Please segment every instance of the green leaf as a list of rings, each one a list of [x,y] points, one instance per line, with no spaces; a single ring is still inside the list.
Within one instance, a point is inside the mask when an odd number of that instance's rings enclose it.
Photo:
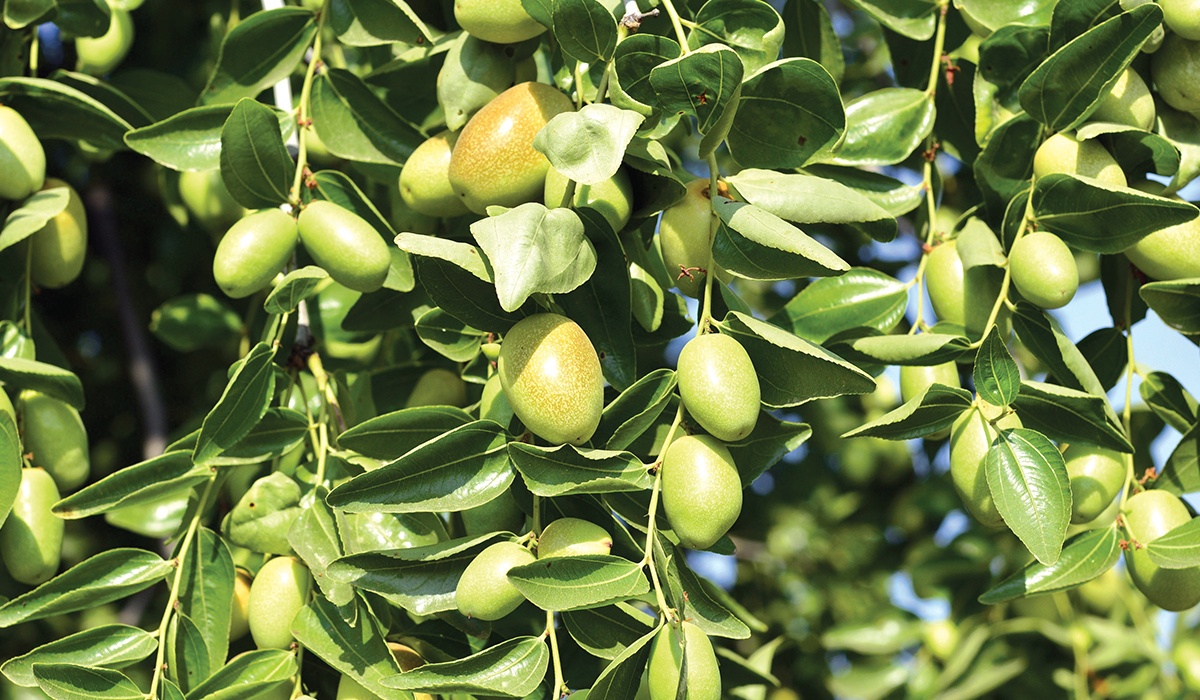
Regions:
[[[893,214],[853,188],[830,179],[800,174],[786,174],[768,170],[746,169],[727,179],[740,196],[750,203],[779,217],[798,224],[840,224],[861,232],[881,242],[888,242],[896,238],[897,224]]]
[[[120,547],[107,550],[89,558],[34,589],[15,598],[0,606],[0,628],[23,622],[94,607],[119,599],[153,585],[175,571],[173,564],[148,551]]]
[[[661,367],[645,375],[606,406],[602,414],[600,423],[593,437],[593,444],[604,444],[608,450],[623,450],[654,423],[669,402],[677,382],[674,371]]]
[[[309,422],[305,414],[289,408],[273,407],[267,409],[263,417],[251,430],[248,434],[214,460],[214,464],[223,465],[236,465],[257,463],[282,455],[298,445],[308,433]]]
[[[959,335],[933,332],[910,335],[885,335],[875,332],[857,337],[834,337],[823,343],[828,349],[851,361],[869,364],[892,364],[904,366],[929,366],[957,360],[971,350],[969,339]]]
[[[463,31],[450,44],[443,63],[436,79],[436,93],[437,101],[446,116],[446,127],[452,131],[459,131],[472,115],[513,84],[515,77],[514,50],[509,46],[478,39]]]
[[[552,7],[554,37],[565,55],[582,63],[593,63],[607,61],[612,58],[618,41],[617,23],[609,9],[596,0],[554,0]]]
[[[1089,393],[1098,397],[1105,397],[1106,393],[1095,373],[1082,354],[1064,333],[1055,319],[1028,302],[1019,302],[1013,314],[1013,326],[1022,342],[1049,370],[1050,375],[1061,385]],[[1117,423],[1115,414],[1105,400],[1105,411],[1111,421]]]
[[[91,667],[69,663],[40,663],[32,670],[41,690],[54,700],[139,700],[146,697],[134,682],[118,671],[108,669]]]
[[[1193,518],[1157,538],[1144,546],[1151,560],[1160,567],[1167,569],[1184,569],[1200,565],[1200,518]]]
[[[397,114],[367,87],[360,78],[344,69],[331,69],[314,81],[312,96],[312,114],[313,124],[320,139],[334,155],[360,162],[393,164],[402,164],[426,138],[420,131]]]
[[[75,374],[51,364],[17,357],[0,357],[0,382],[14,388],[35,390],[66,402],[77,410],[83,410],[86,403],[81,382]]]
[[[11,29],[22,29],[30,24],[39,22],[50,18],[56,10],[56,0],[15,0],[4,3],[3,12],[4,23]]]
[[[188,109],[145,127],[132,130],[125,134],[124,140],[128,147],[171,169],[183,171],[206,171],[220,168],[221,132],[233,109],[233,105],[211,105]],[[277,120],[282,139],[288,139],[296,127],[294,116],[281,110],[272,110]]]
[[[844,142],[826,159],[832,164],[852,166],[891,165],[905,160],[932,130],[936,114],[932,96],[922,91],[909,88],[884,88],[866,94],[849,102],[845,109],[846,126]]]
[[[845,133],[846,119],[839,92],[832,78],[820,64],[805,58],[779,60],[763,67],[743,84],[741,98],[727,139],[731,153],[742,166],[753,168],[795,168],[804,166],[813,157],[833,149]]]
[[[52,78],[65,85],[72,87],[104,104],[134,127],[144,127],[155,121],[152,116],[128,95],[115,85],[90,75],[60,69],[52,72]],[[108,16],[104,17],[104,31],[108,26]],[[93,7],[94,3],[89,2]]]
[[[1197,208],[1189,203],[1148,194],[1128,188],[1111,187],[1093,179],[1064,174],[1053,174],[1036,180],[1033,191],[1032,205],[1036,220],[1040,227],[1057,235],[1072,248],[1096,253],[1115,254],[1133,245],[1147,235],[1161,229],[1190,221],[1198,216]]]
[[[222,522],[223,533],[231,543],[258,552],[280,555],[291,555],[293,551],[288,540],[288,533],[301,512],[301,490],[296,481],[281,472],[273,472],[254,482]]]
[[[348,603],[353,609],[353,618],[359,621],[352,626],[332,603],[320,597],[316,597],[298,612],[292,623],[292,631],[297,641],[306,649],[311,651],[343,675],[352,678],[368,690],[384,700],[407,700],[410,696],[382,685],[380,680],[402,672],[385,641],[385,632],[377,616],[370,612],[359,598],[351,597]]]
[[[1050,566],[1033,561],[1022,570],[992,588],[979,597],[979,601],[987,606],[1026,596],[1069,589],[1096,578],[1112,567],[1120,557],[1121,549],[1118,544],[1119,537],[1116,528],[1104,527],[1077,534],[1067,541],[1057,561]]]
[[[971,393],[967,390],[935,383],[901,406],[846,433],[841,437],[875,437],[894,440],[904,440],[927,436],[949,427],[972,403]]]
[[[812,428],[806,424],[780,420],[769,414],[760,414],[753,431],[740,441],[726,444],[732,455],[734,463],[737,467],[743,486],[747,487],[765,471],[776,464],[785,455],[799,447],[812,435]]]
[[[582,555],[544,558],[532,563],[512,568],[508,572],[509,581],[533,604],[545,610],[556,611],[575,610],[593,607],[637,596],[649,591],[649,584],[640,566],[624,558],[612,555]]]
[[[1058,560],[1066,530],[1070,522],[1072,496],[1064,461],[1056,446],[1041,434],[1029,429],[1002,430],[988,453],[985,466],[988,485],[994,501],[1005,522],[1022,541],[1040,563],[1051,566]]]
[[[384,679],[383,686],[405,690],[417,690],[432,693],[467,693],[523,697],[533,692],[544,678],[549,662],[549,652],[543,637],[516,637],[465,658],[442,663],[430,664]]]
[[[234,599],[235,574],[232,556],[226,543],[208,528],[200,527],[186,553],[176,553],[182,569],[178,598],[179,611],[188,617],[203,641],[203,646],[208,657],[198,666],[205,671],[203,676],[179,684],[185,691],[207,678],[209,672],[220,668],[226,660],[229,644],[230,617]]]
[[[988,334],[983,340],[977,353],[974,368],[974,383],[977,391],[983,399],[995,406],[1009,406],[1016,398],[1021,387],[1020,373],[1015,361],[1002,340],[998,326],[993,325]]]
[[[617,45],[614,55],[611,72],[610,95],[614,105],[648,115],[656,111],[658,97],[650,81],[650,74],[654,68],[681,55],[681,47],[670,38],[645,33],[631,35]]]
[[[920,641],[921,637],[922,623],[917,620],[887,616],[865,622],[852,622],[840,624],[823,633],[820,638],[822,646],[831,650],[848,650],[865,655],[895,654]]]
[[[1022,113],[1005,121],[993,130],[976,160],[973,170],[989,210],[1003,211],[1006,204],[1020,192],[1029,189],[1029,181],[1033,174],[1033,159],[1042,139],[1042,126],[1028,115]]]
[[[338,525],[333,512],[325,501],[328,490],[321,484],[314,489],[312,503],[307,503],[288,531],[288,542],[305,563],[326,599],[335,605],[348,605],[354,597],[353,588],[326,575],[329,564],[343,555]]]
[[[463,410],[447,406],[432,406],[405,409],[378,416],[353,427],[338,437],[339,445],[376,459],[393,460],[404,455],[416,447],[454,429],[472,422],[473,418]]]
[[[395,244],[401,249],[415,256],[442,260],[468,272],[479,280],[490,284],[493,280],[492,270],[485,257],[480,253],[480,249],[467,243],[448,240],[438,237],[403,232],[395,237]]]
[[[510,312],[515,311],[534,293],[559,294],[573,291],[591,276],[596,266],[596,251],[584,234],[584,227],[578,215],[570,209],[548,209],[542,204],[530,202],[519,206],[500,215],[486,218],[471,225],[471,233],[487,256],[495,276],[495,288],[502,310]]]
[[[83,518],[115,509],[153,502],[168,496],[190,490],[194,486],[213,478],[212,467],[194,465],[189,450],[175,450],[115,472],[66,497],[57,503],[52,510],[58,517],[71,520]]]
[[[1171,374],[1155,371],[1145,376],[1140,386],[1141,396],[1148,406],[1168,425],[1183,433],[1198,421],[1198,402]]]
[[[1178,495],[1200,491],[1200,423],[1191,427],[1183,436],[1154,481],[1154,488],[1162,489]]]
[[[698,131],[705,136],[699,151],[699,158],[705,159],[727,135],[739,100],[744,67],[738,54],[724,44],[710,44],[680,57],[662,63],[650,71],[650,83],[664,112],[670,115],[691,115],[697,117]]]
[[[734,275],[750,279],[765,280],[778,280],[817,276],[824,277],[839,274],[849,269],[849,265],[833,252],[776,215],[752,205],[733,201],[719,196],[714,199],[714,207],[722,222],[712,246],[713,260]]]
[[[1022,84],[1018,94],[1022,108],[1030,115],[1053,131],[1069,130],[1081,124],[1101,101],[1111,85],[1139,52],[1145,41],[1162,22],[1162,11],[1153,4],[1141,5],[1104,22],[1068,43],[1039,65]]]
[[[565,612],[560,616],[570,635],[582,648],[597,657],[612,660],[619,658],[629,647],[637,645],[637,641],[654,630],[654,618],[625,603],[618,603],[614,606]]]
[[[338,512],[336,521],[341,539],[347,554],[414,547],[434,544],[448,540],[446,525],[437,513],[346,513]]]
[[[478,354],[481,342],[488,334],[470,327],[439,308],[433,308],[423,314],[417,321],[415,327],[416,333],[423,343],[443,356],[455,362],[468,362]]]
[[[505,448],[507,438],[503,428],[490,421],[476,421],[454,429],[415,448],[397,460],[359,476],[333,489],[326,500],[331,506],[350,512],[377,512],[458,511],[487,503],[508,487],[514,477]]]
[[[1124,434],[1108,420],[1105,411],[1106,399],[1084,392],[1056,385],[1030,381],[1021,382],[1021,392],[1012,404],[1025,427],[1038,431],[1058,442],[1091,444],[1122,452],[1132,452],[1133,447]]]
[[[935,24],[937,4],[928,0],[850,0],[851,4],[862,10],[890,29],[912,39],[923,41],[932,38]]]
[[[284,145],[275,115],[270,108],[249,98],[243,98],[234,107],[221,132],[220,169],[223,182],[233,199],[244,206],[253,209],[273,207],[287,202],[294,164]]]
[[[546,156],[554,169],[580,184],[596,185],[615,175],[620,166],[627,147],[644,119],[644,115],[608,104],[596,104],[585,105],[578,112],[567,112],[554,117],[534,136],[533,147]],[[571,0],[577,2],[589,2],[599,4],[594,0]]]
[[[123,137],[132,127],[128,122],[97,100],[74,88],[55,81],[39,78],[8,77],[0,79],[0,102],[18,111],[29,123],[40,139],[55,138],[84,141],[100,149],[121,150],[125,148]]]
[[[193,294],[173,298],[164,303],[151,314],[150,331],[160,340],[179,352],[190,352],[201,348],[225,345],[240,337],[243,330],[243,323],[240,316],[225,303],[208,294]]]
[[[813,164],[805,168],[805,173],[814,176],[829,179],[849,187],[873,202],[893,216],[899,216],[910,212],[924,201],[924,190],[920,184],[908,185],[894,178],[875,172],[854,167],[847,167],[832,165]]]
[[[9,680],[19,686],[36,687],[37,683],[32,668],[34,664],[65,663],[108,668],[120,668],[144,659],[157,648],[157,642],[151,634],[138,628],[124,625],[113,624],[96,627],[65,636],[41,645],[29,652],[6,661],[0,669]]]
[[[705,3],[695,15],[696,26],[689,32],[688,45],[693,50],[707,45],[722,44],[733,48],[741,58],[747,73],[755,73],[778,58],[784,38],[784,23],[778,13],[768,4],[759,0],[722,0]]]
[[[785,29],[783,48],[783,56],[805,57],[819,62],[829,73],[836,83],[840,83],[845,74],[845,64],[840,41],[834,29],[830,15],[824,5],[816,0],[792,0],[787,2],[782,11]]]
[[[187,615],[181,612],[172,616],[167,629],[165,662],[168,676],[176,682],[182,692],[186,692],[208,678],[211,674],[209,650],[201,632],[195,622]],[[223,641],[227,642],[228,630]],[[222,655],[218,665],[225,659]]]
[[[419,45],[434,41],[435,35],[406,3],[392,0],[335,0],[327,4],[326,9],[329,13],[329,22],[342,43],[352,46],[372,46],[397,42]]]
[[[654,555],[660,578],[664,578],[669,592],[668,602],[681,609],[684,615],[709,635],[735,639],[744,639],[750,637],[751,629],[715,598],[708,588],[707,582],[696,575],[686,564],[683,552],[664,537],[660,529]]]
[[[588,693],[588,697],[594,700],[623,700],[637,695],[650,653],[650,645],[658,632],[658,627],[647,632],[624,648],[602,672]],[[569,615],[564,612],[564,619]]]
[[[1140,286],[1139,293],[1149,307],[1155,311],[1166,325],[1182,333],[1190,335],[1200,334],[1200,278],[1154,282]]]
[[[44,228],[48,222],[65,210],[69,199],[69,190],[65,187],[57,187],[35,193],[9,214],[0,233],[0,250],[3,250],[21,241]]]
[[[264,302],[264,307],[267,313],[278,314],[289,313],[295,310],[301,302],[316,294],[318,287],[329,275],[323,268],[309,265],[289,272],[277,286],[273,289]]]
[[[316,29],[316,16],[312,11],[298,7],[283,7],[252,14],[228,32],[222,42],[216,67],[200,97],[201,104],[233,104],[244,98],[253,98],[267,88],[288,77],[298,64],[315,37]]]
[[[518,442],[510,442],[507,453],[531,492],[542,497],[587,493],[605,493],[649,489],[653,484],[653,479],[640,459],[628,452],[605,450],[581,449],[572,445],[561,445],[552,448],[536,446]]]
[[[258,649],[240,654],[232,659],[201,684],[186,695],[186,700],[247,700],[269,690],[281,688],[285,683],[292,684],[294,675],[300,670],[295,655],[292,651],[276,649]]]
[[[12,415],[6,411],[0,410],[0,526],[4,523],[8,516],[16,499],[22,479],[22,447],[17,425]]]
[[[1169,185],[1170,191],[1177,191],[1200,175],[1200,123],[1189,115],[1175,110],[1163,104],[1156,105],[1158,134],[1169,141],[1179,152],[1180,165]]]
[[[273,362],[274,349],[264,342],[256,345],[236,367],[217,404],[204,419],[192,458],[198,466],[208,465],[248,434],[264,415],[274,391],[276,377]]]
[[[869,268],[853,268],[842,275],[817,280],[805,288],[771,318],[770,322],[790,328],[796,335],[819,345],[838,333],[861,327],[869,327],[884,333],[890,332],[902,318],[908,302],[908,287],[889,275]]]
[[[847,394],[869,393],[875,389],[875,382],[870,376],[836,356],[775,326],[738,312],[732,312],[721,324],[722,331],[732,334],[747,351],[759,377],[762,401],[768,407],[777,408],[797,405],[816,398],[826,398]]]

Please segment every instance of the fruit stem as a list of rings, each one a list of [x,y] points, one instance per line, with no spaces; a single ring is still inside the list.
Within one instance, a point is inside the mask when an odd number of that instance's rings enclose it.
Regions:
[[[563,696],[565,688],[559,648],[555,631],[554,616],[552,611],[546,611],[546,633],[549,637],[554,671],[554,693],[552,697],[557,699]]]
[[[534,533],[535,537],[540,537],[541,533],[541,499],[537,494],[533,494],[532,532]]]
[[[934,45],[933,57],[926,94],[931,97],[935,94],[938,82],[938,75],[942,65],[942,56],[944,47],[946,18],[948,7],[948,2],[943,2],[940,7],[940,11],[938,19]]]
[[[662,0],[662,5],[666,10],[671,22],[679,43],[683,55],[687,55],[690,51],[687,44],[687,40],[678,14],[671,0]]]
[[[708,155],[708,162],[710,173],[710,180],[709,199],[712,216],[710,221],[709,244],[709,252],[705,276],[704,301],[702,312],[697,327],[697,336],[706,333],[711,322],[711,314],[713,287],[713,279],[715,275],[715,265],[711,252],[711,247],[720,225],[720,219],[716,209],[716,198],[718,191],[718,183],[720,174],[715,152]]]
[[[923,319],[924,301],[924,288],[922,284],[929,253],[933,246],[935,235],[936,213],[936,204],[933,185],[933,172],[934,164],[933,159],[926,159],[923,168],[923,178],[922,185],[924,189],[927,209],[927,227],[922,256],[916,273],[909,286],[917,285],[917,315],[914,323],[909,330],[909,334],[915,334],[917,330],[929,330]],[[928,140],[931,148],[933,139],[932,134]]]
[[[29,63],[30,75],[35,78],[37,77],[39,57],[39,33],[36,26],[32,32],[32,37],[30,49]]]
[[[1011,283],[1011,267],[1006,262],[1001,287],[987,321],[983,328],[983,334],[980,339],[970,344],[970,348],[976,348],[980,346],[998,317],[999,312],[1007,300],[1008,291]],[[1014,238],[1014,244],[1027,232],[1029,224],[1033,219],[1032,203],[1033,199],[1031,187],[1026,203],[1025,213],[1022,218],[1020,226]]]
[[[318,25],[312,47],[311,59],[308,64],[299,100],[297,122],[298,154],[294,179],[291,191],[291,204],[298,207],[301,201],[300,190],[306,166],[307,154],[307,130],[310,126],[309,107],[312,83],[314,78],[316,65],[320,62],[322,37],[323,29],[327,12],[321,12],[318,18]]]
[[[1127,284],[1126,289],[1123,317],[1126,336],[1126,351],[1127,355],[1125,404],[1122,411],[1122,422],[1126,437],[1131,437],[1132,381],[1136,363],[1134,354],[1132,324],[1133,326],[1132,310],[1133,284]],[[1125,454],[1124,458],[1127,465],[1125,483],[1121,491],[1121,501],[1117,512],[1123,511],[1129,493],[1136,483],[1133,454]]]
[[[654,587],[661,615],[666,615],[669,608],[666,602],[656,568],[653,555],[653,549],[656,530],[656,519],[661,483],[661,469],[665,452],[671,443],[683,417],[683,405],[680,401],[675,416],[654,464],[655,476],[648,513],[646,542],[643,557],[639,565],[648,567]]]
[[[24,297],[25,301],[23,319],[23,330],[32,337],[31,313],[32,299],[32,241],[26,244],[25,287],[25,292]]]

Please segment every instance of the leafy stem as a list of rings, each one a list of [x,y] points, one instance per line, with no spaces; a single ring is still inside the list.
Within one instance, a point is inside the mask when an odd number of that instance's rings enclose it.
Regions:
[[[908,333],[913,335],[918,330],[927,330],[928,328],[923,319],[924,301],[924,289],[922,283],[929,253],[933,246],[935,235],[937,208],[933,184],[933,173],[934,163],[933,158],[926,158],[923,169],[923,177],[922,186],[924,190],[927,210],[927,229],[923,247],[924,253],[921,257],[916,274],[908,286],[917,286],[917,315],[915,321]],[[934,142],[932,134],[927,141],[929,149],[934,148]]]
[[[711,244],[715,237],[720,225],[720,220],[716,210],[716,200],[720,173],[715,154],[711,152],[708,157],[708,164],[710,173],[709,199],[712,216],[710,220],[709,243],[709,256],[706,267],[702,312],[697,327],[697,336],[704,334],[711,323],[711,314],[713,287],[713,279],[715,275],[715,265],[711,253]]]
[[[666,10],[671,22],[683,55],[687,55],[690,51],[680,18],[673,4],[672,0],[662,0],[662,5]]]
[[[664,613],[669,609],[664,596],[654,560],[653,553],[654,542],[656,533],[656,520],[661,484],[661,471],[664,455],[673,440],[674,436],[682,421],[683,415],[683,406],[681,401],[675,416],[653,466],[655,470],[655,478],[651,493],[651,501],[648,511],[646,543],[644,549],[643,558],[639,565],[648,567],[651,577],[660,611]]]
[[[307,130],[310,126],[310,118],[309,114],[311,89],[315,74],[315,69],[320,60],[323,29],[327,12],[321,12],[318,18],[318,24],[312,48],[311,59],[307,67],[299,101],[297,121],[298,129],[298,153],[294,180],[291,190],[292,204],[297,207],[301,202],[300,189],[307,164]]]
[[[23,330],[32,336],[31,314],[32,298],[32,241],[29,241],[26,245],[25,275],[24,296]]]
[[[1132,441],[1131,421],[1132,403],[1132,382],[1136,364],[1134,353],[1132,324],[1133,284],[1126,285],[1123,314],[1126,338],[1126,387],[1125,404],[1122,411],[1122,423],[1125,434]],[[1133,454],[1125,454],[1126,470],[1125,482],[1121,490],[1121,499],[1118,509],[1119,513],[1123,509],[1132,486],[1138,482],[1135,477]]]
[[[934,45],[933,57],[926,94],[932,96],[935,94],[938,82],[938,74],[942,64],[942,56],[944,48],[945,33],[946,27],[946,18],[948,7],[948,2],[942,2],[938,19]]]
[[[1008,292],[1011,282],[1011,266],[1004,264],[1004,274],[1000,289],[984,328],[983,337],[972,343],[970,347],[975,348],[980,346],[998,317],[1000,310],[1007,301]],[[1030,195],[1026,201],[1026,208],[1019,227],[1014,239],[1014,243],[1022,238],[1027,231],[1034,216],[1032,205],[1033,200],[1031,188]]]
[[[555,630],[554,615],[552,611],[546,611],[546,634],[549,638],[550,642],[553,667],[554,671],[554,693],[552,697],[557,698],[562,697],[564,690],[564,678],[562,668],[560,653]]]

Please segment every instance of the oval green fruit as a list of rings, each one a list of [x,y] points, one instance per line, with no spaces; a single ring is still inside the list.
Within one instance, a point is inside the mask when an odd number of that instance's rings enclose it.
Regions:
[[[50,579],[58,570],[61,554],[65,521],[52,513],[51,508],[61,497],[53,478],[41,468],[22,469],[22,477],[12,509],[0,530],[0,555],[13,579],[27,585],[36,586]]]
[[[711,642],[703,631],[692,622],[682,621],[678,629],[670,625],[663,627],[652,642],[648,667],[649,690],[651,700],[676,700],[684,658],[686,653],[687,669],[687,689],[686,700],[719,700],[721,696],[721,683],[719,667]],[[680,629],[687,649],[680,646]]]
[[[1159,96],[1170,106],[1185,112],[1195,112],[1200,110],[1200,41],[1190,40],[1179,34],[1173,33],[1165,38],[1160,48],[1151,57],[1151,74]]]
[[[81,37],[76,40],[77,62],[77,70],[91,75],[100,76],[110,72],[120,64],[127,54],[134,40],[134,27],[131,15],[127,10],[112,9],[108,31],[98,37]]]
[[[219,243],[213,259],[214,279],[225,294],[233,298],[242,298],[262,290],[280,273],[291,259],[297,241],[298,229],[295,219],[278,209],[263,209],[242,218],[229,229]]]
[[[47,178],[43,189],[67,187],[69,198],[66,208],[50,220],[45,226],[30,237],[31,253],[31,273],[34,283],[43,288],[60,288],[75,280],[82,270],[86,254],[88,231],[86,213],[80,196],[67,182],[53,178]]]
[[[1101,99],[1100,103],[1090,117],[1091,121],[1101,121],[1117,123],[1148,130],[1153,127],[1156,114],[1153,98],[1146,84],[1139,74],[1131,68],[1127,68],[1110,89]]]
[[[534,82],[517,84],[502,93],[477,112],[464,127],[452,152],[448,176],[453,189],[472,213],[485,214],[489,205],[512,207],[538,199],[542,195],[549,161],[531,145],[534,137],[555,115],[573,110],[574,105],[566,95],[551,86]]]
[[[179,191],[181,199],[189,212],[201,226],[210,231],[225,232],[248,213],[230,194],[224,184],[219,170],[185,171],[179,174]]]
[[[995,266],[981,265],[965,270],[957,250],[956,240],[949,240],[935,247],[928,255],[925,277],[930,302],[938,319],[964,327],[969,338],[977,339],[984,336],[986,324],[1003,283],[1003,271]],[[1004,336],[1008,336],[1011,320],[1011,312],[1003,304],[996,320]]]
[[[42,188],[45,178],[45,154],[42,145],[24,118],[16,111],[6,105],[0,105],[0,198],[21,201]]]
[[[452,217],[466,214],[469,210],[451,186],[448,174],[452,151],[458,138],[458,132],[443,131],[429,138],[416,148],[405,163],[399,178],[400,197],[414,210],[425,215],[439,217]]]
[[[1118,452],[1104,448],[1081,444],[1072,444],[1063,453],[1072,493],[1072,523],[1086,523],[1094,520],[1112,504],[1123,484],[1127,469],[1124,457]]]
[[[961,383],[957,365],[953,360],[942,364],[930,366],[901,366],[900,371],[900,390],[902,402],[906,402],[920,395],[935,383],[955,388],[961,388]]]
[[[589,440],[598,426],[603,405],[603,378],[597,353],[586,333],[573,320],[557,314],[543,313],[523,318],[504,336],[497,367],[504,393],[516,415],[530,431],[554,444],[568,443],[578,445]]]
[[[759,414],[761,397],[758,377],[747,351],[729,335],[710,333],[692,339],[684,346],[677,363],[677,374],[680,397],[687,412],[707,431],[722,441],[733,442],[745,437],[753,431]]]
[[[498,542],[486,548],[466,567],[456,587],[455,598],[458,610],[467,617],[488,621],[499,620],[514,611],[526,599],[506,577],[509,569],[536,561],[536,557],[526,548],[511,542]]]
[[[21,421],[25,452],[32,454],[31,462],[33,466],[42,468],[53,477],[61,493],[70,493],[87,481],[90,470],[89,450],[86,430],[78,412],[68,404],[53,397],[31,390],[25,390],[19,396],[18,407],[22,417]]]
[[[1098,141],[1091,139],[1081,141],[1066,133],[1059,133],[1052,136],[1040,145],[1035,154],[1033,171],[1035,176],[1039,178],[1058,173],[1077,175],[1094,178],[1106,184],[1122,187],[1127,185],[1125,174],[1115,160]]]
[[[486,382],[481,396],[479,417],[482,419],[491,420],[507,428],[513,416],[513,410],[504,393],[501,381],[498,373],[494,373]],[[500,345],[496,344],[497,358]]]
[[[1002,527],[1004,522],[992,499],[984,465],[989,449],[998,433],[985,418],[979,407],[973,406],[961,415],[951,427],[950,448],[950,471],[953,483],[967,509],[974,518],[987,527],[996,528]],[[999,429],[1013,429],[1022,427],[1020,419],[1013,413],[1008,413],[998,421]],[[990,412],[996,407],[989,407]]]
[[[1200,567],[1177,569],[1163,569],[1153,562],[1145,547],[1161,536],[1192,519],[1187,508],[1177,496],[1163,490],[1147,490],[1134,495],[1126,501],[1124,519],[1129,535],[1142,547],[1132,546],[1125,551],[1125,560],[1133,582],[1151,603],[1169,611],[1180,611],[1188,609],[1200,602]]]
[[[1200,0],[1159,0],[1159,5],[1163,12],[1163,22],[1175,33],[1189,40],[1200,41]]]
[[[624,169],[619,169],[613,176],[594,185],[587,185],[577,182],[572,206],[577,209],[582,208],[592,209],[602,215],[615,232],[620,232],[630,220],[632,209],[632,186],[628,175]],[[552,167],[547,172],[544,188],[544,203],[549,208],[568,206],[563,202],[570,179]]]
[[[249,631],[249,601],[252,579],[245,570],[237,569],[235,576],[229,635],[229,641],[235,641],[246,635]]]
[[[713,436],[695,435],[682,437],[672,442],[663,457],[661,484],[664,511],[672,527],[683,545],[695,549],[706,549],[716,543],[736,521],[740,514],[743,500],[741,480],[729,449]]]
[[[525,11],[521,0],[455,0],[454,7],[455,18],[464,31],[482,40],[503,44],[520,42],[545,32],[546,28],[535,20]]]
[[[517,533],[524,529],[526,515],[519,507],[510,489],[505,489],[500,495],[485,504],[462,511],[461,515],[466,535],[472,537],[498,531]]]
[[[281,556],[273,558],[263,565],[251,584],[247,616],[251,635],[258,649],[288,649],[293,641],[291,626],[293,618],[307,602],[312,586],[312,581],[309,571],[301,561],[292,557]]]
[[[1014,243],[1009,255],[1009,262],[1012,280],[1023,297],[1040,308],[1047,309],[1057,309],[1069,303],[1078,289],[1079,276],[1074,257],[1069,247],[1058,237],[1052,233],[1044,231],[1036,231],[1025,235]]]
[[[441,405],[459,407],[467,405],[467,388],[465,383],[459,375],[444,368],[434,368],[423,373],[416,383],[406,403],[406,408]]]
[[[546,526],[538,540],[538,558],[610,554],[613,543],[611,535],[603,527],[582,519],[568,517],[555,520]]]
[[[709,192],[710,181],[706,179],[696,179],[687,184],[684,199],[665,210],[659,222],[658,237],[664,264],[680,293],[693,298],[699,298],[704,287],[705,275],[696,269],[714,270],[718,281],[727,283],[732,278],[711,259],[711,223],[714,217]]]
[[[1149,234],[1124,251],[1127,258],[1150,278],[1165,281],[1200,277],[1200,217],[1184,223],[1164,228]]]
[[[378,290],[386,279],[391,262],[388,245],[374,228],[358,215],[331,202],[321,200],[312,202],[303,209],[298,218],[299,236],[305,247],[316,263],[326,270],[334,280],[351,289],[365,293]]]

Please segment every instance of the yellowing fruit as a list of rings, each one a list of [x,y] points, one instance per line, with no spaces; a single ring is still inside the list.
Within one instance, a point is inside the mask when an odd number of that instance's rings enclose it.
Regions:
[[[585,208],[592,209],[602,215],[615,232],[620,232],[630,220],[633,200],[632,186],[628,175],[622,168],[614,176],[594,185],[577,184],[572,202],[575,209]],[[547,173],[544,188],[544,205],[551,208],[569,206],[563,201],[569,179],[551,166]]]
[[[569,517],[557,519],[545,527],[538,541],[538,558],[610,554],[612,546],[612,537],[604,528],[589,521]]]
[[[12,200],[23,200],[43,187],[45,177],[45,154],[41,144],[25,119],[11,107],[0,105],[0,198]]]
[[[545,32],[546,28],[535,20],[524,10],[521,0],[456,0],[454,4],[455,18],[464,31],[480,39],[496,43],[513,43],[523,41]]]
[[[1156,114],[1153,97],[1144,81],[1132,68],[1127,68],[1103,97],[1099,105],[1089,118],[1094,121],[1112,122],[1149,130],[1153,127]]]
[[[699,298],[704,286],[705,275],[694,268],[713,271],[719,281],[727,282],[731,279],[727,272],[717,266],[711,257],[712,231],[711,226],[714,216],[709,195],[710,181],[706,179],[699,179],[688,182],[684,199],[663,211],[658,230],[660,246],[664,264],[680,293],[693,298]],[[687,268],[691,274],[682,274],[682,268]]]
[[[414,210],[425,215],[439,217],[452,217],[466,214],[469,210],[452,188],[448,173],[452,152],[458,137],[458,132],[444,131],[429,138],[415,149],[403,166],[399,180],[400,193],[403,200]]]

